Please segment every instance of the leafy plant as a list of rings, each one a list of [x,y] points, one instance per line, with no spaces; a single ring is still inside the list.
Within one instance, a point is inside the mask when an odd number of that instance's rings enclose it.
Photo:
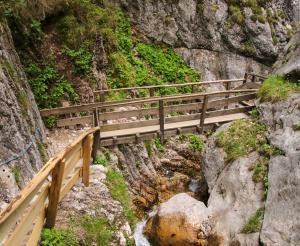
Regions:
[[[71,230],[61,229],[45,229],[42,231],[41,244],[43,246],[79,246],[79,243],[74,234]]]
[[[155,147],[156,145],[156,147],[160,152],[164,152],[165,149],[163,144],[161,142],[160,138],[156,138],[153,140]]]
[[[205,144],[202,137],[194,134],[182,134],[184,135],[180,135],[179,138],[182,141],[187,141],[191,144],[190,145],[191,150],[196,151],[203,152],[203,151],[205,148]]]
[[[257,210],[254,215],[250,217],[246,224],[244,226],[242,230],[242,233],[252,233],[259,232],[261,228],[262,224],[262,222],[264,215],[264,208],[261,208]]]
[[[68,57],[69,57],[73,64],[75,73],[85,75],[89,75],[87,74],[91,73],[92,59],[92,53],[86,47],[82,46],[77,50],[70,49],[67,47],[66,46],[63,50],[63,54],[64,54]]]
[[[26,72],[29,77],[29,83],[33,92],[38,105],[40,109],[47,108],[51,108],[55,107],[60,106],[61,101],[67,96],[74,103],[79,102],[79,97],[70,84],[63,76],[59,74],[53,66],[49,65],[44,66],[40,67],[35,64],[31,64],[26,68]]]
[[[51,116],[44,118],[44,121],[45,125],[48,129],[52,129],[56,127],[58,118],[56,117],[58,116]]]

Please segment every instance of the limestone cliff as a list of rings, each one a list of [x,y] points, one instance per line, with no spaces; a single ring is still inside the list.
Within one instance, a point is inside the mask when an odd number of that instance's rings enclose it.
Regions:
[[[230,1],[218,0],[214,1],[198,0],[190,0],[168,1],[164,0],[154,1],[150,0],[144,1],[136,0],[132,1],[120,0],[113,0],[118,4],[129,14],[139,34],[152,41],[167,44],[179,49],[179,51],[188,62],[203,73],[204,79],[227,78],[240,77],[246,71],[264,73],[268,73],[268,66],[275,62],[276,58],[286,45],[294,29],[292,22],[299,19],[299,11],[300,7],[298,1],[285,1],[279,0],[266,2],[262,1]]]
[[[34,175],[43,165],[45,154],[43,144],[45,140],[44,129],[33,95],[28,84],[19,59],[14,47],[10,31],[5,22],[0,24],[0,163],[1,167],[0,178],[1,189],[0,190],[0,202],[9,202],[16,194]]]

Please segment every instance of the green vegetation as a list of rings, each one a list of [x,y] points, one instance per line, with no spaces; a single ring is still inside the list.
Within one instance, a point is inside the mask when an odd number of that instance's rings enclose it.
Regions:
[[[267,158],[262,158],[262,159],[256,162],[250,169],[250,171],[254,171],[253,172],[252,180],[256,183],[263,183],[264,189],[264,198],[266,199],[268,191],[268,169],[269,159]]]
[[[150,157],[151,157],[153,152],[152,147],[152,141],[150,140],[144,142],[149,158]]]
[[[254,215],[250,217],[246,224],[244,226],[242,230],[242,233],[252,233],[259,232],[261,228],[264,215],[264,208],[259,208]]]
[[[182,141],[188,141],[190,144],[190,149],[194,151],[197,151],[201,153],[203,152],[205,148],[205,144],[203,138],[201,136],[193,134],[182,134],[184,135],[180,135],[179,138]]]
[[[158,151],[159,149],[159,152],[164,152],[165,148],[163,144],[160,139],[161,138],[155,138],[153,141],[153,142],[156,147]]]
[[[74,234],[71,230],[61,229],[45,229],[42,231],[41,244],[43,246],[66,246],[64,245],[73,246],[79,246],[79,243]]]
[[[229,163],[239,158],[248,154],[253,151],[258,149],[262,144],[266,143],[266,139],[264,133],[267,127],[255,121],[242,119],[234,122],[228,129],[217,134],[216,139],[218,147],[223,147],[227,155],[225,161]]]
[[[22,175],[20,166],[14,166],[11,171],[12,171],[13,175],[14,173],[15,180],[18,186],[20,187],[21,181],[22,176],[20,175]]]
[[[286,99],[291,93],[300,91],[300,81],[295,82],[291,82],[287,81],[284,77],[275,75],[273,75],[266,79],[263,84],[260,88],[258,92],[258,96],[262,102],[268,101],[271,102],[277,102]]]
[[[102,155],[97,155],[94,161],[94,164],[101,165],[105,167],[107,167],[108,163],[107,159],[105,155],[101,154]]]
[[[121,173],[115,170],[110,168],[107,173],[107,185],[110,191],[113,198],[114,199],[120,202],[123,208],[125,216],[132,227],[133,228],[134,228],[137,221],[135,214],[132,209],[132,202],[130,194],[128,190],[128,188],[124,178]]]
[[[300,123],[296,124],[293,125],[293,130],[296,131],[300,131]]]
[[[48,116],[50,117],[46,117],[44,120],[45,125],[48,129],[52,129],[56,127],[57,121],[58,120],[57,116]]]
[[[44,165],[47,161],[48,157],[45,146],[44,145],[44,144],[38,141],[37,144],[38,150],[41,156],[42,160],[44,163]]]
[[[79,98],[77,94],[67,80],[63,76],[59,74],[53,66],[48,65],[41,67],[35,64],[31,64],[25,69],[29,77],[29,83],[34,94],[38,105],[40,109],[47,108],[58,107],[63,99],[67,97],[69,99],[74,103],[78,102]]]
[[[115,228],[109,224],[109,221],[105,218],[99,217],[95,218],[90,216],[84,216],[78,219],[75,219],[75,222],[73,222],[74,226],[78,228],[82,228],[84,231],[84,240],[83,245],[88,246],[92,245],[105,246],[109,245],[112,239],[113,234],[115,230]]]

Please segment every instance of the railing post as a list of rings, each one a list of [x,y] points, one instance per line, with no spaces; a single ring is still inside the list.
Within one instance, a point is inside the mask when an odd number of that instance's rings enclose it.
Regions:
[[[243,84],[245,84],[247,81],[248,77],[248,73],[246,72],[244,76]]]
[[[208,97],[206,94],[204,97],[202,109],[200,121],[200,134],[203,134],[204,130],[204,123],[206,115],[207,105],[208,101]]]
[[[160,127],[160,131],[161,135],[160,136],[161,143],[164,143],[164,133],[165,123],[164,108],[164,102],[161,98],[161,100],[159,100],[159,117]]]
[[[49,203],[46,216],[46,222],[45,226],[48,228],[52,228],[54,227],[57,214],[59,199],[61,189],[65,166],[65,161],[64,159],[57,163],[52,172],[52,179],[49,194]]]
[[[149,90],[150,97],[154,97],[154,91],[155,93],[154,88],[151,87]]]
[[[256,82],[255,81],[255,76],[256,75],[252,74],[252,83]]]
[[[100,92],[100,102],[105,102],[105,92],[101,91]]]
[[[92,135],[88,135],[88,136],[84,138],[83,143],[83,159],[82,176],[82,180],[85,186],[88,187],[89,185],[89,172],[91,160],[92,144],[93,140],[93,136]]]
[[[100,136],[100,128],[99,115],[99,111],[97,107],[94,112],[94,118],[93,116],[94,121],[94,125],[95,127],[99,127],[99,131],[98,129],[94,134],[94,138],[92,150],[92,156],[94,162],[97,155],[97,152],[100,146],[101,137]]]
[[[226,91],[230,90],[231,84],[231,83],[229,80],[226,84]],[[226,103],[226,106],[223,108],[228,109],[229,105],[228,100]],[[224,98],[228,99],[229,98],[229,94]]]
[[[195,93],[196,90],[195,85],[192,85],[192,93]]]

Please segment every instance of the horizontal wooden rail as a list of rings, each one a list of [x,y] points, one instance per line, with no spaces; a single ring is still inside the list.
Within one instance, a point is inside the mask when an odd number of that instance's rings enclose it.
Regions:
[[[74,185],[82,172],[85,185],[88,185],[88,170],[88,166],[91,161],[91,153],[93,134],[100,128],[92,128],[79,137],[63,151],[48,161],[44,166],[16,197],[0,214],[0,245],[10,246],[11,245],[20,245],[29,243],[29,245],[37,245],[44,223],[49,227],[53,227],[57,213],[58,203]]]
[[[244,81],[244,78],[240,78],[242,79],[236,79],[220,80],[216,80],[200,82],[193,82],[176,84],[172,84],[158,85],[148,86],[132,87],[120,88],[104,90],[100,90],[94,91],[94,94],[103,94],[113,92],[127,91],[142,90],[158,89],[165,88],[175,88],[179,87],[198,86],[203,86],[213,84],[222,83],[224,84],[233,82],[233,83],[237,82],[241,82]]]
[[[165,101],[169,102],[181,100],[189,100],[202,99],[205,95],[212,96],[224,96],[239,93],[246,93],[257,92],[257,89],[245,89],[241,90],[220,91],[207,93],[199,93],[183,95],[171,96],[160,97],[143,99],[142,100],[138,99],[122,102],[124,101],[106,104],[102,102],[98,103],[86,104],[74,106],[64,107],[49,109],[45,109],[40,111],[43,117],[54,115],[61,115],[81,112],[94,111],[95,108],[104,109],[111,109],[117,107],[137,105],[140,105],[148,103],[157,103],[161,98]]]

